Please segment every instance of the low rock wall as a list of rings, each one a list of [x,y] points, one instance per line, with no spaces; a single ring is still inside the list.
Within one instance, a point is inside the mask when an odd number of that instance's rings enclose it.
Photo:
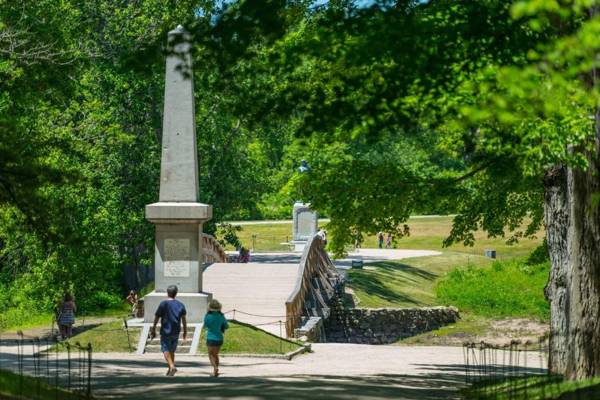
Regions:
[[[337,312],[330,316],[326,323],[326,334],[328,342],[337,342],[371,344],[387,344],[396,342],[400,339],[437,329],[447,324],[456,322],[460,317],[457,309],[453,307],[428,307],[426,308],[399,308],[363,309],[359,308],[345,309]]]
[[[324,329],[323,318],[319,317],[309,317],[302,326],[302,327],[295,330],[295,338],[304,338],[306,341],[315,343],[323,341],[324,337]]]

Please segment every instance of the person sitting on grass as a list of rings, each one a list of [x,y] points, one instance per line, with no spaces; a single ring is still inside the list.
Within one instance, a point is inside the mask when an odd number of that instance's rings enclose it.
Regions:
[[[221,311],[222,307],[219,301],[215,299],[210,301],[208,311],[204,319],[204,326],[207,331],[206,338],[206,342],[208,350],[208,357],[213,368],[213,372],[212,376],[217,377],[219,376],[219,352],[224,340],[224,332],[229,326],[226,319]]]
[[[184,304],[175,299],[179,289],[174,285],[170,285],[167,289],[168,299],[162,301],[159,305],[155,313],[155,319],[150,333],[152,340],[156,335],[156,326],[159,320],[161,321],[160,336],[161,350],[168,365],[166,376],[174,376],[177,371],[175,364],[175,354],[181,329],[181,325],[183,325],[183,341],[186,341],[187,335],[187,331],[186,310]]]
[[[75,321],[75,317],[74,316],[77,309],[71,294],[65,293],[63,301],[58,308],[58,315],[57,320],[59,327],[60,333],[63,340],[72,337],[72,327]]]

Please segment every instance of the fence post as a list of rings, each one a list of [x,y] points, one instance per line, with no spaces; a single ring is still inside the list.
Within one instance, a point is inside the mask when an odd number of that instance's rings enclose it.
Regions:
[[[70,344],[69,342],[65,342],[67,350],[67,390],[70,391],[71,387],[71,349]]]
[[[19,331],[18,330],[18,335],[20,339],[17,339],[17,357],[19,377],[19,398],[22,398],[23,394],[23,339],[23,332]]]
[[[280,353],[284,354],[283,353],[282,344],[283,343],[282,336],[282,322],[283,321],[279,320],[279,324],[280,338],[279,343],[280,341]]]
[[[126,331],[128,343],[129,352],[131,353],[132,351],[131,345],[129,332],[128,330],[128,326],[127,322],[126,317],[123,317],[124,326]]]
[[[55,400],[59,400],[58,396],[59,390],[58,391],[59,383],[59,344],[58,337],[56,337],[55,340]]]
[[[92,347],[91,343],[88,343],[88,365],[87,386],[87,390],[86,395],[89,400],[91,397],[91,381],[92,361]]]
[[[36,337],[32,342],[32,346],[34,366],[34,373],[36,380],[36,392],[39,399],[40,396],[41,389],[40,384],[40,361],[39,357],[40,347],[39,343],[40,339]],[[35,347],[37,342],[37,348]]]

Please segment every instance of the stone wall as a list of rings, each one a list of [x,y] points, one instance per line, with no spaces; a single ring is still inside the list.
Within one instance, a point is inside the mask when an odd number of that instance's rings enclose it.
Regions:
[[[349,309],[338,309],[326,321],[326,333],[328,342],[337,342],[371,344],[386,344],[393,343],[400,339],[437,329],[447,324],[456,322],[460,317],[457,309],[453,307],[429,307],[425,308],[404,308],[396,309],[392,308],[370,309],[353,308]]]
[[[312,342],[322,342],[325,337],[325,332],[324,325],[322,317],[309,317],[300,328],[296,329],[294,337],[299,338],[305,341]]]

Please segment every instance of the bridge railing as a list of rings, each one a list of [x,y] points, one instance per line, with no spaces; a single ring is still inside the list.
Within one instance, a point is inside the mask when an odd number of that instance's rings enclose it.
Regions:
[[[203,261],[205,263],[227,263],[227,255],[225,251],[219,242],[212,236],[208,234],[202,233],[202,237]]]
[[[288,337],[294,337],[295,330],[301,326],[303,318],[318,315],[322,316],[329,310],[329,301],[335,294],[343,280],[342,276],[337,271],[325,249],[324,242],[320,235],[315,235],[306,244],[299,266],[297,281],[293,290],[286,302],[286,333]]]

